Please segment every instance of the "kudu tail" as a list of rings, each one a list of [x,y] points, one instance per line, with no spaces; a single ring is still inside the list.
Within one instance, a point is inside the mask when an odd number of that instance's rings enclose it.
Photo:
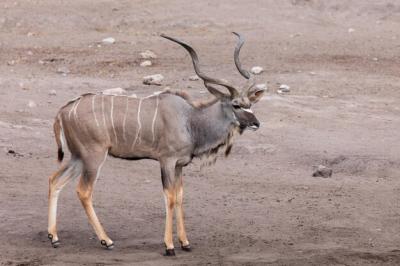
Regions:
[[[54,129],[55,137],[58,148],[58,161],[61,163],[64,157],[63,147],[64,139],[64,134],[61,120],[59,116],[56,117],[53,127],[54,127]]]

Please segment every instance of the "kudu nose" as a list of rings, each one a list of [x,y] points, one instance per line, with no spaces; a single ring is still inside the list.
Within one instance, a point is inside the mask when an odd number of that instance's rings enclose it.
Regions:
[[[260,127],[260,122],[258,121],[254,121],[250,127],[251,129],[256,130]]]

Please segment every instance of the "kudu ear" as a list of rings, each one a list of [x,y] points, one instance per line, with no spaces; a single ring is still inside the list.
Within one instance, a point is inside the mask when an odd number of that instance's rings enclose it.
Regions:
[[[248,92],[248,97],[251,103],[255,103],[259,101],[263,96],[266,90],[264,89],[255,88],[251,88]]]
[[[216,97],[216,98],[221,99],[227,98],[231,98],[231,96],[220,91],[220,90],[206,82],[204,84],[208,91]]]

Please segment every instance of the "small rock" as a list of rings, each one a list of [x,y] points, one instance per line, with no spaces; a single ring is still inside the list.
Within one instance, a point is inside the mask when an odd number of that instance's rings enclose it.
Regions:
[[[351,33],[355,31],[355,29],[353,28],[349,28],[348,31],[348,33]]]
[[[125,89],[118,87],[117,88],[113,88],[104,90],[102,93],[106,95],[127,95],[127,91]]]
[[[56,90],[50,90],[49,93],[50,96],[55,96],[57,94]]]
[[[285,84],[281,84],[278,90],[276,91],[280,94],[286,93],[290,92],[290,88],[289,86]]]
[[[258,66],[255,66],[251,68],[251,73],[256,74],[256,75],[262,73],[264,71],[262,67]]]
[[[146,60],[140,63],[141,68],[142,67],[145,67],[152,66],[152,62],[150,60]]]
[[[319,165],[315,171],[314,172],[312,176],[315,177],[319,177],[328,178],[332,176],[332,169],[323,165]]]
[[[149,50],[147,50],[145,51],[140,53],[141,58],[146,59],[156,59],[157,57],[157,55],[153,52]]]
[[[290,34],[289,37],[292,38],[296,37],[300,37],[302,35],[300,33],[296,33],[294,34]]]
[[[11,66],[15,65],[16,61],[15,60],[11,60],[7,62],[7,65]]]
[[[285,84],[281,84],[279,88],[281,90],[285,92],[289,92],[290,91],[290,87],[289,86]]]
[[[314,71],[308,73],[313,76],[316,75],[316,72],[312,72]]]
[[[107,37],[109,38],[106,38],[102,40],[102,43],[107,44],[114,44],[116,40],[112,37]]]
[[[371,59],[374,61],[378,61],[378,59],[379,58],[375,57]]]
[[[263,83],[255,85],[255,88],[259,90],[262,90],[267,91],[267,84]]]
[[[191,81],[197,81],[201,79],[196,75],[192,75],[194,76],[190,76],[189,79]]]
[[[161,85],[164,78],[161,74],[157,74],[153,75],[145,76],[143,79],[143,84],[148,85]]]
[[[66,67],[59,67],[56,72],[65,76],[70,73],[70,70]]]
[[[37,107],[37,105],[33,100],[29,100],[28,105],[28,107],[33,108]]]
[[[16,150],[9,149],[7,152],[7,154],[12,156],[15,157],[24,157],[24,155],[20,153],[15,151]]]

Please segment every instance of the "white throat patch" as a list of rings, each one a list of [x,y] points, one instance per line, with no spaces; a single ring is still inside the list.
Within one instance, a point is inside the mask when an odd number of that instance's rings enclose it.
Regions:
[[[249,113],[253,113],[253,111],[249,108],[245,108],[241,107],[242,110]]]

